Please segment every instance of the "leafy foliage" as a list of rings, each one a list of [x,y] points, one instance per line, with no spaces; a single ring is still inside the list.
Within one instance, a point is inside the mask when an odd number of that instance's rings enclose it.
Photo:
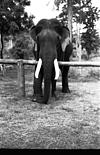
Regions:
[[[10,49],[10,52],[13,58],[18,59],[30,59],[28,58],[33,57],[32,49],[33,51],[32,47],[33,49],[32,42],[32,41],[28,33],[20,33],[22,34],[18,34],[16,37],[15,43],[12,49]]]
[[[85,25],[84,28],[86,31],[85,33],[82,33],[82,38],[81,38],[83,42],[82,41],[82,45],[85,49],[86,48],[88,56],[93,52],[96,53],[97,51],[100,46],[100,40],[99,35],[96,29],[95,28],[95,23],[98,18],[99,20],[99,12],[97,8],[93,7],[90,5],[89,5],[86,10],[85,12],[84,10],[85,18],[83,18],[83,24]]]
[[[88,28],[86,32],[82,34],[81,41],[82,39],[81,43],[82,41],[82,46],[84,49],[85,47],[88,55],[88,58],[91,53],[95,53],[95,55],[100,47],[100,39],[98,33],[95,29],[90,29]]]
[[[33,24],[33,20],[34,16],[28,16],[27,12],[25,12],[25,6],[29,6],[30,4],[30,0],[0,0],[0,28],[1,40],[2,46],[1,53],[1,57],[4,57],[2,56],[3,48],[3,36],[6,35],[12,35],[10,34],[15,35],[15,34],[20,32],[23,31],[28,31],[28,30]]]
[[[28,29],[33,23],[32,21],[33,17],[33,16],[28,17],[28,15],[25,11],[25,6],[30,5],[30,1],[28,0],[1,0],[0,7],[0,33],[1,31],[6,34],[9,33],[7,34],[11,33],[11,29],[14,33],[14,30],[17,31],[15,30],[19,31]],[[10,32],[9,30],[10,28]]]
[[[73,23],[79,23],[84,24],[84,28],[83,28],[85,31],[86,32],[82,33],[82,45],[85,49],[86,48],[88,55],[92,54],[90,53],[92,52],[96,52],[100,45],[100,39],[98,33],[95,28],[95,22],[99,19],[100,11],[97,7],[93,7],[92,4],[91,0],[73,0]],[[61,4],[63,4],[62,7],[62,11],[57,18],[64,24],[62,25],[67,25],[68,23],[68,4],[67,6],[68,0],[64,0],[60,1],[59,0],[55,0],[55,3],[58,9]]]

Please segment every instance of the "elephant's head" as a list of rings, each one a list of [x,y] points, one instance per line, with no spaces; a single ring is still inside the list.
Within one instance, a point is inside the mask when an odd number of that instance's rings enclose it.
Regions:
[[[57,59],[57,43],[60,42],[62,46],[62,51],[64,51],[66,46],[67,46],[69,39],[69,32],[68,28],[62,26],[57,19],[53,19],[49,20],[45,19],[41,19],[37,24],[37,25],[32,27],[30,32],[32,39],[36,42],[39,49],[37,52],[38,52],[38,62],[37,67],[35,73],[35,77],[38,78],[41,66],[42,65],[43,65],[44,81],[44,102],[47,102],[49,98],[50,88],[50,83],[53,66],[54,66],[55,70],[55,80],[57,80],[59,76],[59,67]]]

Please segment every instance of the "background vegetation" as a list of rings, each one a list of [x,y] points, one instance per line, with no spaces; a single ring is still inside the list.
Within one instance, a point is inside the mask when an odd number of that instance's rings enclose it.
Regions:
[[[88,58],[92,53],[97,54],[98,50],[100,46],[100,39],[99,34],[96,29],[95,27],[95,23],[100,17],[100,10],[96,7],[92,6],[92,0],[71,0],[72,6],[72,27],[76,22],[77,27],[79,23],[82,27],[82,31],[80,33],[80,39],[82,47],[86,49]],[[68,4],[70,0],[55,0],[55,4],[56,4],[58,11],[61,6],[62,10],[58,17],[57,17],[65,26],[68,25],[68,12],[69,8]],[[77,33],[78,32],[73,33],[73,41],[75,38],[74,36],[78,34]]]
[[[1,41],[1,45],[0,58],[3,58],[4,42],[4,36],[8,36],[10,35],[14,38],[16,34],[27,32],[28,32],[29,28],[34,24],[33,21],[34,16],[28,16],[27,12],[25,12],[25,7],[30,5],[30,0],[1,0],[0,3],[0,27]],[[19,37],[18,34],[17,36]],[[16,51],[15,52],[16,54]]]
[[[30,0],[1,0],[0,3],[0,33],[1,43],[0,54],[0,58],[10,57],[11,58],[19,58],[28,59],[32,57],[33,57],[32,51],[32,47],[33,47],[32,41],[29,35],[29,30],[32,25],[34,25],[34,15],[30,16],[29,17],[26,11],[25,13],[25,7],[31,5]],[[92,0],[55,0],[55,6],[56,4],[58,11],[61,7],[61,12],[57,18],[60,22],[62,22],[65,26],[69,24],[68,22],[69,12],[71,8],[72,10],[72,38],[73,44],[76,44],[76,39],[75,37],[78,33],[73,31],[73,25],[78,24],[82,25],[82,30],[80,33],[80,40],[82,48],[83,49],[85,48],[85,52],[84,49],[82,52],[82,57],[83,59],[86,54],[85,58],[89,59],[93,54],[97,56],[100,53],[98,53],[100,46],[100,38],[98,33],[95,27],[95,23],[100,17],[100,11],[97,7],[93,7],[92,4]],[[5,45],[12,37],[12,49],[6,51]],[[71,6],[69,10],[69,8],[70,4]],[[77,50],[76,48],[76,52],[77,54]],[[4,55],[6,54],[7,56]]]

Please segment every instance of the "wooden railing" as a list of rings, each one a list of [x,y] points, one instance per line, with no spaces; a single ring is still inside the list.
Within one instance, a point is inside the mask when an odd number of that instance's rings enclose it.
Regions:
[[[6,64],[17,65],[18,82],[19,94],[24,97],[25,97],[25,76],[24,69],[24,65],[33,65],[37,64],[37,61],[33,60],[28,60],[16,59],[18,60],[12,59],[0,59],[0,64]],[[78,66],[87,67],[100,67],[100,62],[93,62],[89,61],[85,62],[74,62],[76,61],[65,62],[59,61],[59,65],[69,66],[80,67]]]

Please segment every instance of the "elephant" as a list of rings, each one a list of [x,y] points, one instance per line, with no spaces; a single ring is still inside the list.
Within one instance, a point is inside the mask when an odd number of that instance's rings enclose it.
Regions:
[[[30,34],[35,43],[34,54],[35,58],[38,62],[36,66],[35,65],[34,82],[33,88],[34,90],[33,101],[35,101],[41,103],[47,104],[50,96],[50,93],[54,96],[56,97],[56,92],[55,94],[56,88],[56,82],[59,76],[59,72],[61,69],[62,77],[62,92],[64,93],[68,93],[70,92],[68,84],[68,76],[69,66],[60,66],[58,63],[58,61],[69,61],[69,59],[72,53],[73,49],[72,43],[71,42],[69,38],[70,38],[70,32],[68,28],[64,26],[55,18],[51,19],[41,19],[36,25],[31,27]],[[42,91],[42,83],[44,79],[44,88]]]

